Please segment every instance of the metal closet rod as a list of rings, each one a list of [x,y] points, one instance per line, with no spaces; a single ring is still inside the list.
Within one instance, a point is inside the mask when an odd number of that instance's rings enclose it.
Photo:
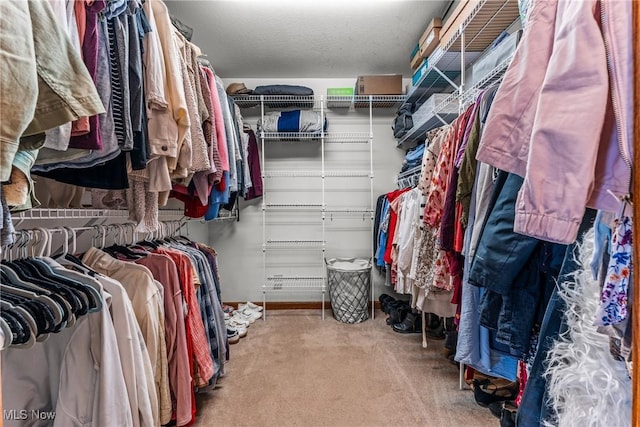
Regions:
[[[159,222],[160,226],[157,231],[146,233],[136,231],[136,225],[131,222],[105,225],[99,224],[90,226],[74,227],[61,226],[56,228],[36,227],[29,229],[18,230],[14,232],[14,243],[3,248],[3,258],[6,254],[12,259],[15,252],[16,257],[39,256],[49,256],[53,253],[52,244],[54,239],[53,235],[59,233],[63,235],[60,248],[63,254],[76,252],[78,235],[86,231],[94,231],[91,241],[92,246],[103,248],[107,242],[107,236],[113,235],[113,243],[121,245],[132,244],[140,240],[142,234],[145,240],[158,239],[177,235],[187,223],[185,219],[180,220],[169,220]],[[131,233],[131,239],[127,239],[128,229]]]

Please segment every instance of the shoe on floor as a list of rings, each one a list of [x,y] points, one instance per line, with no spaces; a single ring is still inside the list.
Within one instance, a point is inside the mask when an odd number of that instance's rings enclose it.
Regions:
[[[235,311],[231,316],[229,320],[233,320],[241,324],[246,327],[248,327],[252,323],[249,318],[238,311]]]
[[[263,307],[252,302],[249,301],[244,304],[239,304],[238,306],[238,310],[242,311],[243,309],[247,309],[247,308],[253,311],[261,312],[263,311]]]
[[[234,344],[239,342],[240,338],[238,331],[231,329],[227,328],[227,336],[229,344]]]
[[[389,314],[390,306],[397,300],[390,295],[382,293],[379,298],[379,303],[380,301],[382,311],[386,314]]]
[[[493,402],[488,405],[487,406],[493,416],[494,416],[502,421],[503,413],[508,412],[512,412],[514,413],[518,410],[513,401],[499,401],[497,402]],[[505,414],[504,417],[508,420],[510,414]]]
[[[243,324],[239,322],[238,322],[234,319],[230,319],[226,321],[225,322],[225,323],[228,329],[236,330],[238,333],[240,338],[244,338],[247,334],[247,327]]]
[[[426,334],[428,338],[433,339],[440,340],[445,339],[445,328],[443,319],[435,315],[428,313],[427,318],[428,325],[426,329]]]
[[[403,322],[393,324],[392,328],[395,332],[407,334],[410,333],[422,333],[422,326],[421,315],[409,311],[406,316]]]
[[[221,304],[223,305],[221,306],[224,313],[231,314],[235,309],[233,306],[225,304]]]
[[[516,419],[517,409],[513,404],[512,406],[509,402],[505,402],[503,406],[502,411],[500,418],[500,427],[516,427]]]
[[[388,307],[389,311],[390,323],[391,325],[403,322],[406,316],[411,310],[410,306],[408,302],[400,301],[397,301],[390,303]]]
[[[248,323],[254,323],[254,322],[262,317],[262,313],[258,311],[254,311],[247,308],[243,308],[245,309],[235,311],[235,312],[232,314],[242,316],[250,322]]]
[[[494,402],[501,402],[513,400],[517,397],[519,390],[519,385],[517,381],[510,383],[505,386],[499,386],[492,382],[491,380],[487,379],[480,380],[474,379],[473,384],[474,397],[476,402],[481,406],[485,407]]]

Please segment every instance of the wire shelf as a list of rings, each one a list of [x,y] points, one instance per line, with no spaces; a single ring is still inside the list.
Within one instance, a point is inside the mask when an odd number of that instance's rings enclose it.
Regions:
[[[373,177],[373,173],[370,171],[359,171],[339,170],[333,171],[325,171],[325,176],[328,177]]]
[[[330,208],[325,210],[326,213],[337,213],[352,214],[373,213],[373,210],[370,208]]]
[[[405,178],[421,172],[422,167],[421,165],[413,168],[407,170],[407,171],[399,173],[398,175],[398,179],[403,178]]]
[[[310,109],[315,107],[318,98],[312,95],[308,96],[273,95],[232,95],[233,98],[236,105],[241,108],[254,108],[260,106],[263,102],[265,107],[276,109],[287,108]]]
[[[403,188],[414,187],[418,182],[421,174],[422,166],[418,166],[408,170],[399,174],[397,178],[397,184],[399,188]]]
[[[459,102],[461,109],[464,109],[473,103],[480,92],[488,87],[501,81],[513,57],[513,52],[480,80],[468,89],[464,90],[464,94],[461,98],[459,91],[455,91],[440,103],[434,107],[433,111],[434,115],[424,123],[419,126],[412,128],[403,138],[399,140],[397,146],[400,148],[408,149],[424,141],[427,132],[443,124],[440,118],[449,123],[457,118],[458,114],[443,113],[439,114],[448,105],[454,102]],[[440,117],[438,119],[437,113]]]
[[[461,34],[465,32],[465,50],[472,52],[481,52],[491,45],[495,39],[519,17],[518,0],[481,0],[474,8],[461,25],[456,32],[454,36],[444,47],[447,51],[461,51]]]
[[[15,219],[36,220],[45,219],[78,219],[101,218],[128,218],[129,214],[128,210],[111,210],[87,208],[75,209],[59,209],[37,208],[17,213],[12,213],[12,217]]]
[[[465,91],[464,97],[462,99],[462,104],[463,108],[474,102],[479,92],[501,81],[505,74],[507,69],[513,58],[514,52],[500,63],[479,81],[472,86],[469,90]]]
[[[301,203],[269,203],[264,205],[265,208],[270,209],[275,209],[294,208],[303,209],[318,208],[322,208],[324,204],[318,203],[320,204],[308,203],[309,204]]]
[[[323,134],[319,132],[265,132],[261,133],[261,137],[265,140],[288,141],[308,141],[319,140],[322,138]]]
[[[429,131],[437,127],[444,125],[443,121],[450,124],[459,114],[455,113],[437,113],[438,109],[442,109],[447,104],[457,100],[457,96],[454,97],[449,97],[435,108],[431,117],[419,125],[414,127],[404,136],[398,141],[397,146],[398,148],[409,149],[425,142],[426,134]]]
[[[300,171],[292,170],[275,170],[271,171],[265,171],[262,176],[265,178],[291,177],[322,177],[322,172],[318,170],[298,170]]]
[[[405,100],[406,96],[404,95],[354,95],[346,96],[328,95],[326,99],[327,103],[327,108],[336,109],[363,109],[367,108],[380,109],[384,109],[397,108]]]
[[[519,16],[518,4],[517,0],[480,0],[449,41],[445,45],[437,47],[428,59],[428,67],[425,73],[411,89],[406,97],[405,104],[414,104],[417,108],[433,93],[442,91],[451,86],[450,81],[460,77],[462,64],[461,43],[461,36],[464,31],[465,37],[464,69],[470,66],[495,39],[498,35],[512,24]],[[443,73],[447,78],[442,77]]]
[[[220,212],[217,218],[216,218],[209,220],[204,220],[203,218],[202,222],[210,223],[211,222],[220,222],[233,221],[231,220],[237,221],[238,219],[238,214],[239,214],[237,210],[226,212],[220,211]]]
[[[357,143],[368,142],[373,136],[366,132],[332,132],[325,134],[325,142],[353,143]]]
[[[277,249],[296,248],[300,248],[319,249],[323,248],[326,242],[322,240],[267,240],[264,245],[264,249]]]
[[[129,218],[129,210],[96,209],[90,208],[71,208],[67,209],[47,208],[35,208],[25,211],[12,213],[12,218],[16,219],[31,220],[66,219],[94,219],[117,218]],[[162,218],[180,218],[184,217],[183,210],[175,209],[159,209],[159,216]]]
[[[266,178],[293,177],[323,177],[322,171],[318,170],[299,171],[295,170],[275,170],[273,171],[268,171],[264,172],[263,177]],[[338,170],[324,171],[324,177],[373,177],[373,174],[369,171]]]
[[[287,289],[292,290],[296,289],[301,290],[319,290],[324,292],[326,287],[324,277],[320,276],[280,276],[276,275],[268,277],[266,282],[263,285],[263,291],[274,291]]]

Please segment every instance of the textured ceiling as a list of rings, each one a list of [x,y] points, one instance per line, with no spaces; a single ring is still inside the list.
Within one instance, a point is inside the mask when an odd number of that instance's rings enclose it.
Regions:
[[[332,0],[210,1],[168,0],[167,4],[172,15],[195,30],[192,39],[208,56],[218,74],[223,77],[262,78],[338,78],[369,74],[398,73],[410,78],[409,55],[432,17],[441,16],[447,9],[452,0],[405,1],[401,0]]]

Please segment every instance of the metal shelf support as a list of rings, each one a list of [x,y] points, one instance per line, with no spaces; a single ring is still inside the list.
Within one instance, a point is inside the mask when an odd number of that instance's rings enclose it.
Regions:
[[[436,66],[435,65],[432,69],[435,71],[453,87],[456,89],[454,90],[459,90],[460,87],[452,80],[442,71]]]

